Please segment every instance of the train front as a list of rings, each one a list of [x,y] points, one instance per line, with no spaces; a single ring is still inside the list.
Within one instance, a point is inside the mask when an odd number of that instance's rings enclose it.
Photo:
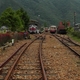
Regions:
[[[37,26],[35,25],[31,25],[29,28],[29,33],[36,33],[37,31]]]
[[[49,29],[50,31],[50,33],[56,33],[57,27],[54,25],[49,27],[51,28]]]

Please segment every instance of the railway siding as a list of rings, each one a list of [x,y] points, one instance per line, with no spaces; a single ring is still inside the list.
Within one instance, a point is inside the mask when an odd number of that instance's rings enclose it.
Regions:
[[[61,37],[62,36],[55,35],[56,38],[67,47],[72,51],[73,51],[76,56],[80,57],[80,45],[75,43],[68,38],[65,38],[65,36]]]
[[[51,36],[47,35],[46,38],[45,44],[44,42],[43,45],[43,55],[42,53],[43,60],[45,67],[46,72],[47,74],[48,80],[54,80],[52,79],[56,80],[60,80],[58,79],[65,80],[79,80],[80,78],[80,68],[78,63],[76,62],[80,62],[80,59],[73,54],[73,52],[72,52],[58,41],[58,40]]]
[[[39,45],[39,41],[36,42],[31,45],[32,46],[28,48],[28,51],[27,49],[24,55],[23,55],[19,61],[19,62],[13,74],[13,79],[18,79],[27,80],[34,79],[38,80],[42,78],[41,70],[40,65],[39,56],[38,51]]]

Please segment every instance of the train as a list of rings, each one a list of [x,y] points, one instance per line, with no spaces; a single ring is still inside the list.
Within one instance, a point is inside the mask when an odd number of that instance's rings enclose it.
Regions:
[[[33,34],[38,33],[40,32],[38,28],[38,26],[34,25],[29,25],[29,30],[28,28],[29,33]]]
[[[46,32],[48,32],[48,27],[45,27],[44,30]]]
[[[51,33],[56,33],[57,29],[57,26],[53,25],[49,27],[50,34]]]
[[[57,27],[57,33],[62,34],[66,34],[67,33],[66,28],[63,24],[63,22],[60,22],[58,26]],[[69,21],[68,23],[67,21],[67,27],[71,26],[70,25]]]
[[[62,34],[66,34],[66,30],[64,26],[65,25],[59,25],[57,29],[57,33]]]

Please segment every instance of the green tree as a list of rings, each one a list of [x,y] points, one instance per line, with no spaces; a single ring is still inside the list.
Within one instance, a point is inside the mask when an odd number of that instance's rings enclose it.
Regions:
[[[16,14],[14,10],[11,9],[13,8],[8,8],[1,14],[0,19],[0,26],[4,26],[2,25],[8,26],[9,29],[13,31],[17,30],[21,30],[23,27],[20,17]]]
[[[46,21],[44,24],[44,27],[48,27]]]
[[[11,23],[10,25],[11,21],[10,23],[12,16],[10,16],[14,14],[14,12],[11,8],[7,8],[2,14],[0,17],[0,26],[6,25],[7,26],[10,28],[11,27]]]
[[[69,22],[64,20],[62,23],[65,27],[66,29],[69,25]]]
[[[26,11],[22,10],[24,9],[22,8],[16,11],[17,16],[18,14],[20,18],[22,23],[24,26],[24,30],[28,29],[28,24],[30,19]]]
[[[70,27],[67,28],[67,33],[69,34],[73,34],[74,32],[74,28],[70,26]]]

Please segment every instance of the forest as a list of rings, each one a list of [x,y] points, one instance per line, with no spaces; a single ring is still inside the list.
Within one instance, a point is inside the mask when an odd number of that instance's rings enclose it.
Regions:
[[[10,7],[15,10],[22,8],[26,11],[27,11],[27,12],[31,19],[35,19],[39,21],[39,22],[43,24],[46,23],[50,25],[52,24],[57,25],[58,25],[59,22],[65,20],[69,21],[69,23],[70,21],[72,25],[73,24],[74,18],[74,12],[76,12],[76,23],[79,23],[80,21],[80,8],[79,10],[80,6],[80,0],[23,0],[25,1],[21,0],[0,0],[0,13],[2,13],[6,8]],[[39,15],[41,16],[38,16]]]

